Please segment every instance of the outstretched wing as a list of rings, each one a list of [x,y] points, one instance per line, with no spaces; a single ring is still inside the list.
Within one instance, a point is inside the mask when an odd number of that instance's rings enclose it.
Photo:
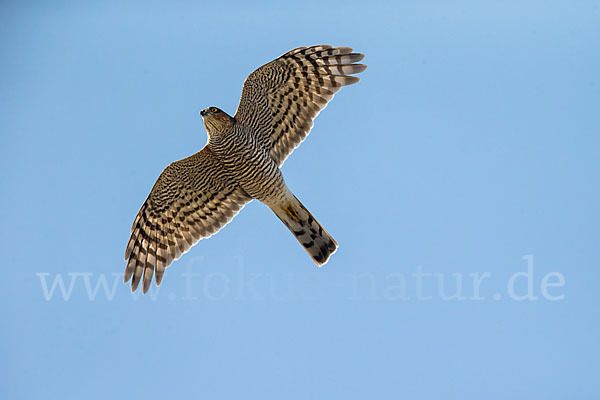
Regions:
[[[259,136],[259,141],[269,149],[271,156],[280,167],[286,158],[302,141],[308,134],[313,125],[313,120],[341,87],[358,82],[359,78],[347,75],[363,72],[367,65],[355,64],[364,58],[363,54],[353,53],[351,48],[345,47],[333,48],[327,44],[309,47],[302,47],[292,50],[273,61],[255,70],[245,81],[241,99],[235,118],[239,122],[249,127]]]
[[[132,278],[132,292],[136,289],[143,275],[143,292],[146,293],[150,286],[154,271],[156,275],[156,284],[160,285],[165,269],[198,241],[215,233],[231,220],[251,198],[234,183],[228,181],[222,172],[223,168],[207,146],[199,152],[185,159],[170,164],[161,174],[137,215],[132,226],[131,235],[126,249],[125,258],[127,264],[124,279],[125,283]]]

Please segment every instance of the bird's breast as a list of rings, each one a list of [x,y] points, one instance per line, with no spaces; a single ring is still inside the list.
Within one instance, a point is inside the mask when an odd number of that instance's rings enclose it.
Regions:
[[[211,138],[211,149],[223,164],[230,176],[253,198],[264,201],[284,192],[285,184],[279,168],[269,154],[268,150],[259,145],[252,135],[240,129],[225,137]]]

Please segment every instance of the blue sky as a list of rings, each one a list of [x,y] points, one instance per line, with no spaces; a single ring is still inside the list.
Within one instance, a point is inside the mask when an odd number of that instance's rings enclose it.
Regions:
[[[599,1],[419,2],[268,3],[134,2],[41,2],[37,4],[12,1],[0,5],[0,165],[3,186],[0,209],[4,280],[0,281],[2,327],[0,331],[1,398],[312,398],[585,399],[598,397],[599,323],[598,264],[600,88],[600,5]],[[283,169],[288,185],[341,245],[325,268],[318,269],[268,207],[253,201],[220,234],[201,242],[168,269],[161,287],[141,298],[121,282],[124,250],[132,220],[164,166],[199,150],[207,139],[198,111],[212,104],[234,114],[245,77],[255,68],[298,46],[323,43],[356,48],[369,66],[359,84],[343,89],[319,116],[311,134],[287,161]]]

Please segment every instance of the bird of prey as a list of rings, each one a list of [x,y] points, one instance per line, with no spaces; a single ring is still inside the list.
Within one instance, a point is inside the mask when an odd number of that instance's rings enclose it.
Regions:
[[[208,107],[200,112],[208,134],[208,141],[204,148],[190,157],[171,163],[161,174],[134,220],[125,254],[126,268],[124,276],[125,283],[132,279],[131,288],[135,292],[143,276],[143,294],[148,291],[154,274],[157,287],[161,283],[165,269],[201,239],[213,235],[232,219],[248,201],[256,199],[267,205],[294,235],[318,266],[325,264],[338,247],[336,242],[286,186],[280,168],[286,158],[303,140],[312,128],[314,119],[341,87],[359,82],[359,78],[349,75],[363,72],[367,66],[359,63],[365,56],[347,47],[334,47],[326,45],[296,48],[252,72],[245,81],[240,102],[236,113],[233,117],[216,107]]]

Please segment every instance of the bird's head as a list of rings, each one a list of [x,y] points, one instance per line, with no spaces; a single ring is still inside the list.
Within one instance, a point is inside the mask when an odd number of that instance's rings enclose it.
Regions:
[[[203,109],[200,113],[206,128],[209,134],[219,133],[225,130],[233,125],[234,119],[223,111],[215,107],[210,107]]]

